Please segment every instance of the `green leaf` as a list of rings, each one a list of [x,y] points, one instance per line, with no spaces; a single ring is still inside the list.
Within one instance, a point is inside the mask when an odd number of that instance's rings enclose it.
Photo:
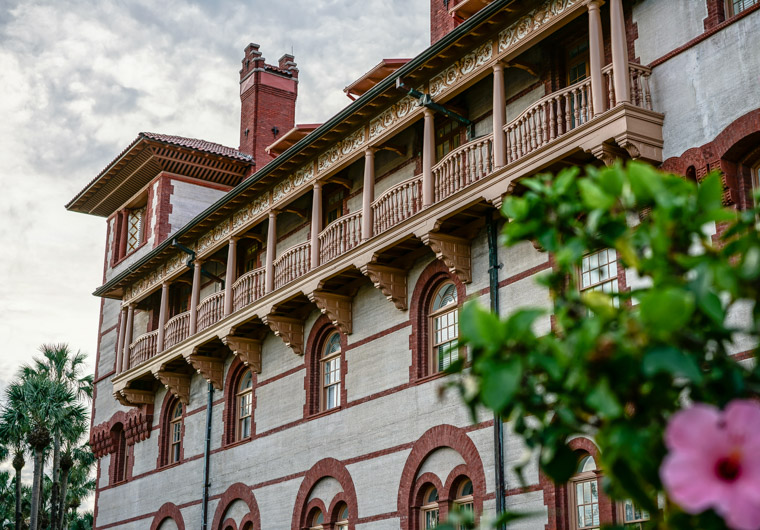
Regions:
[[[528,201],[525,198],[512,196],[508,196],[504,201],[502,207],[502,211],[506,217],[507,217],[512,221],[520,221],[526,218],[530,208]]]
[[[600,187],[588,180],[580,180],[578,184],[581,192],[581,196],[585,206],[592,209],[599,209],[606,210],[611,208],[615,201],[615,197],[607,194]]]
[[[563,441],[559,440],[554,445],[544,446],[541,453],[540,460],[541,466],[545,473],[556,483],[565,483],[575,474],[578,464],[578,457]]]
[[[742,258],[739,272],[742,278],[749,280],[753,280],[760,276],[760,247],[754,245],[749,247]]]
[[[617,165],[603,168],[599,171],[598,179],[598,183],[605,192],[614,197],[618,197],[622,194],[624,182],[624,175],[621,167]]]
[[[535,320],[546,313],[544,309],[530,308],[523,308],[510,315],[505,324],[505,332],[508,339],[519,341],[533,336],[532,327]]]
[[[710,213],[714,211],[722,208],[722,182],[718,174],[714,173],[703,179],[698,188],[697,197],[697,204],[700,214]]]
[[[642,320],[654,328],[667,333],[681,328],[690,320],[694,310],[694,297],[692,293],[681,288],[671,287],[658,290],[651,290],[641,297],[640,310]]]
[[[697,384],[701,383],[703,377],[700,369],[695,359],[674,347],[662,345],[651,348],[646,352],[642,361],[642,371],[646,377],[651,377],[660,373],[666,373],[674,377],[685,377]]]
[[[505,340],[504,325],[496,315],[485,309],[477,301],[469,301],[464,304],[460,314],[460,325],[461,337],[465,342],[470,344],[476,349],[492,349],[499,348]]]
[[[564,196],[567,192],[579,173],[579,168],[574,166],[575,167],[565,168],[560,171],[553,185],[555,193],[559,196]]]
[[[606,378],[602,378],[593,388],[586,398],[586,404],[597,412],[600,417],[606,419],[613,419],[617,418],[622,414],[623,410],[608,382]]]
[[[490,362],[482,365],[485,369],[481,375],[481,394],[485,405],[495,411],[502,411],[518,390],[522,376],[522,364],[519,358],[513,357],[502,362],[496,363]]]
[[[599,291],[587,291],[582,294],[582,299],[586,306],[590,308],[594,313],[608,319],[614,317],[614,312],[613,299],[606,293]]]
[[[698,297],[697,304],[700,309],[717,324],[721,326],[724,324],[726,314],[719,298],[714,292],[705,292],[702,296]]]
[[[628,164],[628,175],[631,188],[640,206],[642,206],[652,202],[656,194],[660,187],[657,183],[663,177],[656,170],[649,165],[633,161]]]

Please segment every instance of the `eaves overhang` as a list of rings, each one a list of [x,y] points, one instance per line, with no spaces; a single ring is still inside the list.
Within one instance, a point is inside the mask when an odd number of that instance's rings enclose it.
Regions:
[[[349,117],[362,109],[389,90],[396,91],[395,84],[398,77],[409,76],[421,67],[479,26],[487,21],[497,13],[518,0],[495,0],[401,67],[391,76],[384,79],[315,130],[289,148],[208,207],[175,233],[172,237],[162,242],[150,252],[93,292],[95,296],[105,297],[118,299],[125,280],[136,272],[152,262],[158,262],[159,256],[172,249],[172,240],[182,240],[183,236],[191,232],[206,219],[213,215],[215,219],[219,220],[218,210],[232,202],[248,189],[271,177],[274,171],[284,166],[305,149],[315,144]]]

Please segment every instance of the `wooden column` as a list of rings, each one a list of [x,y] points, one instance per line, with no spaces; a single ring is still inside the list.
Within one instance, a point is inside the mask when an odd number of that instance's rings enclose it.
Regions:
[[[504,127],[506,123],[506,97],[505,90],[504,67],[500,62],[493,66],[493,135],[494,167],[496,168],[505,166],[507,161],[506,152],[506,139],[504,131]]]
[[[129,215],[127,210],[123,210],[120,214],[120,221],[121,225],[120,238],[118,248],[119,249],[117,257],[117,261],[123,258],[126,254],[127,243],[128,227],[128,221]]]
[[[233,283],[237,280],[236,275],[237,268],[236,266],[237,260],[236,245],[238,238],[234,237],[229,239],[228,246],[228,251],[225,281],[224,310],[224,318],[232,313],[233,303]]]
[[[434,112],[426,107],[423,111],[424,115],[423,152],[423,179],[422,183],[423,207],[427,207],[433,204],[434,200],[434,186],[432,168],[435,162],[435,145]]]
[[[311,233],[310,238],[311,242],[310,249],[310,261],[311,269],[316,268],[319,264],[319,253],[320,249],[319,240],[319,235],[322,229],[322,196],[321,183],[316,180],[313,185],[313,195],[311,221]]]
[[[159,353],[164,350],[165,328],[168,310],[169,292],[169,282],[163,282],[162,285],[158,327],[157,344],[156,352]]]
[[[374,199],[375,169],[374,157],[375,155],[375,148],[370,147],[365,150],[365,157],[364,176],[362,196],[362,240],[365,241],[369,239],[373,236],[373,218],[372,203]]]
[[[133,303],[128,306],[127,316],[127,320],[122,355],[122,363],[120,371],[124,371],[129,369],[130,359],[130,345],[132,342],[133,329],[134,311],[135,307]]]
[[[127,308],[123,307],[121,311],[121,318],[117,341],[115,370],[117,375],[123,370],[123,355],[125,338],[127,315]]]
[[[190,309],[189,336],[191,336],[195,334],[197,330],[197,318],[198,316],[197,311],[200,293],[201,279],[201,272],[202,262],[195,258],[194,263],[193,278],[191,294]]]
[[[592,0],[587,4],[589,24],[589,39],[590,69],[593,115],[595,116],[604,112],[604,91],[602,73],[603,39],[600,9],[600,0]]]
[[[265,270],[265,282],[266,294],[274,290],[274,260],[276,249],[276,218],[277,212],[273,210],[269,212],[269,220],[267,242],[267,246]]]
[[[627,41],[622,3],[622,0],[610,0],[610,7],[612,60],[615,96],[616,104],[623,102],[630,102],[630,91],[628,58]]]

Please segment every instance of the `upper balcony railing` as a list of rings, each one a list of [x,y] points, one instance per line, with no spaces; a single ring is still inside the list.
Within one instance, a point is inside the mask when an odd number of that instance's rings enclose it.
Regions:
[[[394,186],[385,192],[372,203],[374,226],[374,234],[380,234],[419,212],[422,208],[422,175],[417,175]]]
[[[503,127],[505,152],[502,159],[511,164],[534,153],[596,119],[593,107],[591,80],[586,79],[538,99]],[[449,153],[431,168],[434,205],[491,175],[495,171],[494,135],[490,133],[467,142]],[[385,233],[423,210],[423,175],[416,175],[397,184],[384,192],[371,203],[372,237]],[[328,263],[362,244],[363,214],[361,210],[338,218],[322,230],[317,237],[319,263]],[[273,290],[280,289],[308,273],[312,269],[311,241],[305,241],[282,251],[273,264],[274,273]],[[243,309],[266,295],[266,266],[244,273],[230,286],[232,299],[230,309],[234,312]],[[629,74],[631,105],[652,111],[652,96],[649,83],[651,69],[637,64],[629,64]],[[203,298],[197,309],[197,332],[207,329],[225,317],[225,290]],[[152,331],[136,338],[128,347],[128,367],[134,367],[157,355],[158,331]],[[191,316],[189,310],[166,321],[163,349],[168,349],[189,337]],[[616,103],[612,66],[602,68],[603,101],[607,108],[613,108]]]
[[[199,332],[205,329],[217,322],[223,317],[224,309],[224,291],[219,291],[208,296],[201,301],[198,306],[197,323],[197,328]]]
[[[356,247],[362,241],[361,227],[362,229],[362,212],[358,211],[343,216],[330,223],[319,235],[320,263],[324,263],[329,261]]]
[[[283,252],[281,256],[276,259],[274,263],[274,287],[277,289],[293,281],[308,272],[310,264],[310,242],[308,241],[293,246]]]
[[[243,274],[233,285],[233,310],[236,311],[248,305],[263,296],[265,292],[265,268],[261,267]]]
[[[432,168],[436,202],[444,199],[479,180],[493,171],[493,134],[477,138],[453,150],[444,157]]]

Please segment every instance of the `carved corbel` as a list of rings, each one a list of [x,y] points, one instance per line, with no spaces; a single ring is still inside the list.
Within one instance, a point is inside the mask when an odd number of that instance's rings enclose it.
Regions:
[[[608,167],[613,165],[616,159],[620,158],[621,153],[620,149],[605,143],[595,147],[590,150],[591,154],[596,158],[602,161]]]
[[[304,328],[302,320],[275,315],[267,315],[262,318],[263,323],[271,329],[275,335],[281,338],[285,344],[289,347],[298,355],[303,355],[304,339]]]
[[[187,362],[208,382],[212,383],[215,389],[219,390],[223,390],[224,368],[224,364],[223,360],[216,357],[205,356],[196,354],[193,354],[187,357]]]
[[[164,370],[160,370],[154,373],[154,375],[167,389],[185,405],[189,405],[190,385],[191,378],[189,374],[178,372],[172,372]]]
[[[452,274],[454,274],[464,283],[469,283],[472,281],[471,260],[471,249],[469,240],[436,232],[430,232],[422,236],[422,241],[432,249],[438,259],[442,260]]]
[[[318,290],[308,294],[309,299],[316,304],[320,311],[328,317],[332,323],[338,327],[344,334],[352,334],[352,297]]]
[[[129,407],[134,406],[129,401],[122,393],[121,391],[115,391],[113,394],[114,398],[122,405],[126,407]]]
[[[129,404],[129,406],[153,405],[155,396],[153,391],[126,388],[120,391],[121,394]]]
[[[394,303],[397,309],[404,311],[408,309],[407,300],[407,274],[405,270],[370,262],[360,268],[363,274],[369,277],[375,287],[379,289],[387,299]]]
[[[257,339],[248,338],[228,335],[221,338],[222,342],[232,351],[233,355],[239,356],[244,365],[248,366],[255,372],[260,374],[262,369],[262,362],[261,358],[262,346],[262,341]]]

